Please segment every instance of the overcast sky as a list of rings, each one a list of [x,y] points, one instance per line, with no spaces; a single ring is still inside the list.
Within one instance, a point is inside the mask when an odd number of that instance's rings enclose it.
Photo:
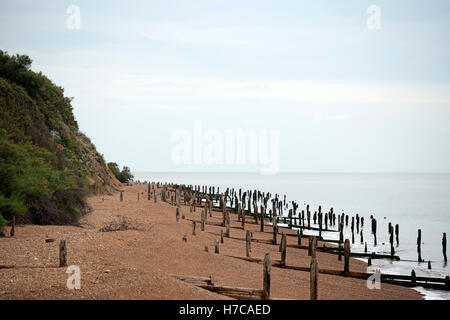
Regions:
[[[0,5],[0,48],[11,53],[28,54],[34,61],[33,69],[42,72],[64,88],[67,96],[74,97],[73,106],[81,130],[87,134],[107,160],[130,166],[133,171],[259,171],[261,164],[231,165],[178,165],[170,157],[176,144],[171,138],[174,132],[184,130],[193,134],[196,121],[201,121],[204,130],[214,129],[225,134],[228,129],[274,129],[279,133],[279,148],[274,151],[279,159],[279,171],[287,172],[450,172],[450,1],[272,1],[197,0],[175,1],[43,1],[1,0]],[[368,29],[367,20],[373,15],[366,11],[371,4],[380,7],[380,29]],[[71,4],[80,8],[80,29],[69,29],[67,23],[75,11],[66,12]]]

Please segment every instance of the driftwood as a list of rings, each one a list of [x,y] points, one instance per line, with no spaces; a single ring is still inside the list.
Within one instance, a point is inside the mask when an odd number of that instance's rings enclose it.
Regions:
[[[250,288],[230,287],[224,286],[204,285],[200,285],[201,288],[214,292],[231,297],[239,299],[263,299],[264,295],[263,290],[259,289]]]
[[[190,283],[199,284],[209,285],[213,285],[212,278],[211,276],[207,277],[188,276],[182,275],[171,275],[174,277],[182,281]]]

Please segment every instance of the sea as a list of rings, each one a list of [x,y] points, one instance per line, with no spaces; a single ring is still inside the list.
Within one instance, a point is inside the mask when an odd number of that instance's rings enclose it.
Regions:
[[[403,274],[410,275],[413,269],[417,276],[442,277],[450,275],[450,266],[443,261],[442,242],[443,233],[450,233],[450,174],[381,173],[279,173],[275,175],[262,175],[258,173],[166,173],[134,172],[135,181],[148,181],[219,187],[222,193],[228,188],[247,190],[257,190],[279,195],[282,200],[285,194],[287,202],[294,200],[299,204],[298,212],[305,209],[309,203],[312,214],[321,206],[323,212],[328,212],[331,207],[336,215],[343,213],[348,215],[364,217],[363,237],[368,247],[368,252],[390,254],[388,224],[399,225],[399,246],[395,245],[395,255],[400,256],[400,261],[392,261],[388,259],[374,259],[367,272],[374,272],[377,268],[383,273]],[[426,299],[441,299],[450,300],[450,292],[417,287],[416,290],[424,294]],[[417,241],[418,229],[422,231],[422,258],[426,261],[422,263],[417,262]],[[377,245],[375,248],[370,223],[370,215],[377,219]],[[355,234],[355,242],[351,247],[352,252],[364,252],[364,245],[360,244],[360,236]],[[338,239],[338,232],[323,232],[325,239]],[[344,237],[351,239],[350,221],[344,232]],[[431,261],[431,270],[428,269],[428,261]],[[289,210],[284,210],[286,216]]]

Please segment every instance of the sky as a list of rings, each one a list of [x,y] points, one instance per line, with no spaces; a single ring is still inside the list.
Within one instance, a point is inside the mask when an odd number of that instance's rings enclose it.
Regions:
[[[272,173],[281,172],[450,172],[450,1],[300,1],[170,0],[92,1],[70,0],[46,1],[0,0],[0,49],[12,54],[28,54],[33,60],[33,70],[42,72],[64,89],[67,96],[74,97],[73,106],[80,129],[90,137],[106,160],[129,166],[133,172],[262,172],[263,167],[272,167]],[[226,162],[225,157],[242,152],[235,145],[227,145],[228,133],[237,134],[240,130],[258,133],[245,150],[247,160]],[[378,11],[367,10],[375,5]]]

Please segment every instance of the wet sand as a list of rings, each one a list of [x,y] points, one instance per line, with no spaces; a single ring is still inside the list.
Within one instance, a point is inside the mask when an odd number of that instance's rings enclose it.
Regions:
[[[225,238],[220,247],[220,254],[214,254],[214,240],[219,240],[222,227],[208,224],[203,233],[197,224],[197,236],[192,236],[192,219],[200,221],[201,209],[197,208],[196,212],[190,213],[189,206],[182,205],[180,210],[187,218],[177,223],[175,216],[176,207],[162,202],[158,196],[158,202],[147,200],[146,185],[123,187],[124,202],[120,202],[118,193],[111,196],[93,196],[87,200],[94,210],[82,218],[80,227],[70,226],[46,226],[24,225],[16,226],[16,235],[12,238],[0,238],[0,299],[232,299],[174,278],[173,274],[206,277],[211,276],[215,285],[255,288],[262,289],[262,265],[228,256],[246,257],[245,241],[232,238],[245,239],[245,231],[241,229],[236,214],[231,214],[231,238]],[[383,283],[380,290],[369,290],[364,280],[331,275],[319,274],[318,299],[422,299],[422,295],[412,289]],[[271,280],[271,297],[286,299],[309,299],[309,272],[290,270],[272,267]],[[59,268],[59,240],[67,239],[68,265],[78,265],[81,271],[81,290],[69,290],[66,285],[68,275],[65,268]],[[306,249],[287,247],[286,265],[309,267],[310,259]],[[270,253],[272,260],[280,260],[280,254],[277,245],[252,242],[252,257],[263,259],[266,252]],[[339,262],[336,255],[317,251],[319,268],[343,270],[343,260]],[[133,229],[124,231],[102,232],[98,231],[112,222],[118,222],[125,216]],[[261,233],[253,219],[247,218],[246,229],[252,230],[255,239],[272,239],[270,226],[265,227],[266,233]],[[350,271],[366,272],[367,264],[351,258]],[[213,211],[213,218],[208,217],[208,222],[222,222],[222,213]],[[288,244],[297,244],[297,238],[287,236]],[[54,238],[55,242],[45,243],[46,238]],[[136,194],[143,192],[138,202]],[[187,242],[182,241],[183,235],[187,235]],[[1,268],[1,266],[14,266],[14,268]],[[205,246],[209,246],[209,252],[205,252]],[[303,244],[307,244],[307,240],[303,238]],[[283,231],[293,233],[292,229]]]

